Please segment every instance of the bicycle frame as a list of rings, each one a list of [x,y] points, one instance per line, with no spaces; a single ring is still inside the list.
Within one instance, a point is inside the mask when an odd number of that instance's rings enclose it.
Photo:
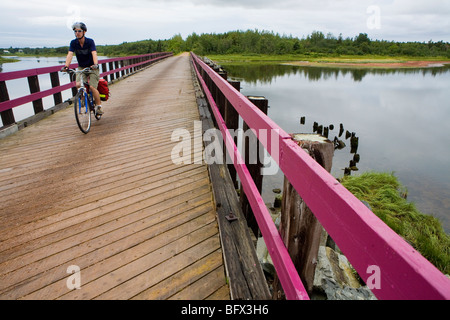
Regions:
[[[85,104],[84,105],[86,109],[85,111],[86,113],[91,109],[95,106],[94,105],[88,97],[92,97],[92,93],[88,91],[84,88],[80,88],[79,91],[85,91],[85,94],[81,95],[78,96],[79,101],[78,106],[79,106],[79,110],[77,111],[81,112],[82,107],[81,98],[82,100],[81,96],[83,96],[85,100]]]
[[[89,82],[83,81],[83,86],[80,86],[74,100],[75,106],[75,116],[79,127],[81,131],[85,134],[89,132],[91,124],[90,116],[92,111],[96,119],[100,121],[101,115],[95,112],[95,103],[92,92],[91,93]],[[66,72],[72,76],[74,74],[85,74],[87,75],[93,72],[88,68],[81,70],[68,69]]]

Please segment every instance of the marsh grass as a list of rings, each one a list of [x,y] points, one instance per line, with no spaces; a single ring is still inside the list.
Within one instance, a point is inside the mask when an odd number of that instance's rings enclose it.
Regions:
[[[347,176],[342,179],[341,183],[360,200],[365,201],[369,204],[373,212],[393,230],[402,237],[428,260],[436,266],[439,270],[445,274],[450,274],[450,237],[443,229],[441,222],[433,216],[424,214],[418,211],[413,203],[409,202],[405,199],[406,189],[392,173],[382,173],[368,172],[357,176]]]
[[[9,58],[0,57],[0,64],[7,63],[11,63],[20,61],[19,59]]]

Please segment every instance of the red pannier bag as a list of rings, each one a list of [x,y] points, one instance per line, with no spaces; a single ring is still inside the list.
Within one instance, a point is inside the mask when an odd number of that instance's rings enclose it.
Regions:
[[[103,101],[107,101],[109,98],[109,93],[108,82],[104,79],[103,78],[99,80],[99,81],[97,89],[98,90],[100,95],[100,99]]]

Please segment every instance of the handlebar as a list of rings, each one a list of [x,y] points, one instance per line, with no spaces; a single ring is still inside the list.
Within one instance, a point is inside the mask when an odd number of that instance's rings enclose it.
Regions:
[[[82,70],[70,69],[65,70],[61,70],[61,72],[71,74],[79,74],[84,73],[88,74],[90,73],[94,73],[94,72],[90,67],[86,67],[86,68]]]

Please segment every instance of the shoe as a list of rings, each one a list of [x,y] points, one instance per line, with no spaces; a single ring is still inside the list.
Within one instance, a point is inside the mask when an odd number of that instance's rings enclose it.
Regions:
[[[97,115],[103,115],[104,112],[103,111],[101,105],[100,106],[96,106],[95,111]]]

